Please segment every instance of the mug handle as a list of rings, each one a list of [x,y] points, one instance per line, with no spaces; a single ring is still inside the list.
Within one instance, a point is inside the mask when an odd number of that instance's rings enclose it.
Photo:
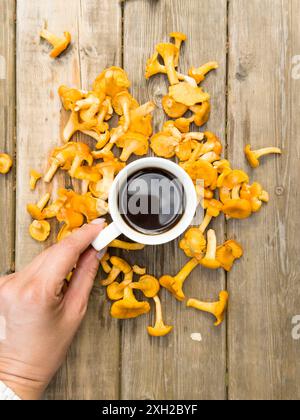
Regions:
[[[122,232],[119,229],[115,223],[112,223],[102,231],[94,241],[91,245],[98,251],[100,251],[107,247],[111,242],[121,235]]]

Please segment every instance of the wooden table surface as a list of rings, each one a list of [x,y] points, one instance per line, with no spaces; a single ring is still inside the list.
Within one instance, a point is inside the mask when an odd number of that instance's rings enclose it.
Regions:
[[[143,77],[145,63],[159,41],[167,41],[169,32],[176,30],[185,32],[188,36],[181,61],[183,71],[211,60],[218,60],[220,69],[209,76],[203,86],[212,94],[212,115],[207,127],[222,138],[226,155],[237,168],[246,169],[254,180],[261,181],[271,197],[270,203],[249,220],[243,222],[229,221],[219,218],[216,225],[219,243],[226,237],[238,239],[245,247],[245,256],[227,276],[220,270],[213,273],[199,267],[185,285],[186,296],[215,300],[220,290],[227,288],[230,294],[230,304],[226,322],[219,328],[213,328],[212,317],[187,309],[163,291],[162,296],[168,322],[175,326],[174,333],[163,339],[150,338],[145,331],[153,316],[126,322],[113,321],[109,315],[109,304],[102,289],[96,285],[92,295],[87,317],[68,355],[66,362],[48,390],[47,399],[298,399],[300,395],[300,342],[292,338],[292,321],[300,312],[299,236],[300,172],[299,158],[300,150],[300,71],[296,64],[300,62],[300,0],[93,0],[0,0],[0,150],[16,155],[14,170],[7,176],[0,176],[0,271],[2,275],[20,269],[55,238],[55,231],[47,245],[38,245],[28,235],[29,216],[24,208],[49,188],[41,183],[35,193],[29,192],[28,179],[29,169],[45,170],[49,150],[61,143],[60,132],[66,116],[61,110],[57,89],[62,83],[88,89],[94,79],[103,69],[112,65],[123,65],[132,80],[132,92],[141,103],[153,98],[158,102],[166,90],[165,77],[158,77],[146,82]],[[166,273],[175,274],[186,260],[176,243],[163,247],[147,248],[144,252],[128,255],[129,261],[145,264],[150,272],[158,276]],[[68,29],[73,35],[73,44],[66,54],[54,61],[48,57],[49,49],[39,38],[39,31],[45,24],[57,35]],[[243,148],[248,142],[256,148],[273,145],[284,148],[283,157],[266,159],[258,170],[250,171],[243,154]],[[155,129],[159,130],[165,117],[159,108],[155,114]],[[59,174],[51,187],[55,189],[69,180]],[[193,341],[189,335],[201,332],[202,342]]]

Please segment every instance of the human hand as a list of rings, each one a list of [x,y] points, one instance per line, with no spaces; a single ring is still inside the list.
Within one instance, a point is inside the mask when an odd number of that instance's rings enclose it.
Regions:
[[[30,265],[20,272],[0,279],[0,315],[6,322],[6,339],[0,343],[0,379],[22,399],[39,399],[64,360],[68,349],[86,313],[89,297],[99,265],[99,260],[97,252],[89,246],[104,227],[104,220],[99,219],[95,224],[86,225],[61,242],[53,246],[34,259]],[[76,266],[71,282],[64,294],[65,278]]]

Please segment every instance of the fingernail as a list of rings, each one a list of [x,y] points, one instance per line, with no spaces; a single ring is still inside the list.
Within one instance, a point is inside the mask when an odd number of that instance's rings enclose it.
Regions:
[[[104,218],[98,218],[100,219],[96,219],[91,222],[92,225],[102,225],[107,222],[106,221]]]
[[[109,248],[106,248],[104,249],[99,252],[98,251],[97,258],[100,260],[102,260],[104,256],[107,252],[107,249]]]

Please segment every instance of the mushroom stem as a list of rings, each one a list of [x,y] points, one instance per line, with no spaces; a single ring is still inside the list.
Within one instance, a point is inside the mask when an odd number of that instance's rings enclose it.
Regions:
[[[44,182],[49,183],[51,182],[59,167],[60,166],[57,161],[54,160],[51,165],[49,169],[45,175],[44,178]]]
[[[81,188],[82,194],[86,194],[87,193],[89,189],[89,185],[90,181],[88,180],[84,180],[83,179]]]
[[[50,195],[51,194],[47,193],[38,201],[37,206],[41,211],[46,207],[50,199]]]
[[[127,100],[123,100],[122,102],[122,106],[124,118],[124,129],[126,133],[129,129],[131,119],[130,118],[130,113],[129,104]]]
[[[145,247],[146,246],[141,244],[135,243],[129,243],[124,241],[118,240],[114,240],[109,246],[109,248],[113,248],[122,249],[126,250],[131,251],[143,250]]]
[[[135,274],[143,276],[146,275],[146,268],[139,267],[138,265],[134,265],[133,267],[133,271]]]
[[[254,152],[256,157],[258,158],[271,154],[282,154],[282,150],[276,147],[269,147],[267,148],[260,149],[258,150],[252,152]]]
[[[193,151],[189,160],[189,162],[195,162],[200,157],[202,148],[202,144],[200,143],[199,142]]]
[[[135,117],[144,117],[154,111],[156,107],[154,103],[155,102],[149,101],[133,111]]]
[[[124,279],[120,285],[122,289],[124,289],[132,283],[133,279],[133,270],[128,273],[125,273],[124,278]]]
[[[135,151],[138,146],[138,144],[136,141],[132,141],[128,146],[127,148],[124,148],[120,157],[120,160],[123,162],[127,162],[128,160]]]
[[[236,200],[240,199],[240,193],[241,185],[240,184],[233,187],[231,197],[232,195],[232,199]]]
[[[171,332],[173,328],[173,327],[165,325],[163,320],[162,309],[160,298],[159,298],[157,294],[153,299],[155,303],[156,307],[156,315],[155,326],[153,327],[148,327],[147,329],[150,336],[157,337],[161,337],[165,336]]]
[[[217,241],[215,231],[211,229],[211,230],[208,231],[207,236],[207,250],[205,258],[210,260],[214,260],[216,259],[216,255]]]
[[[211,216],[207,213],[206,214],[203,221],[199,227],[200,230],[203,234],[209,225],[213,217]]]
[[[40,36],[44,39],[48,41],[53,47],[60,43],[61,41],[61,39],[55,35],[53,34],[49,31],[45,29],[41,31]]]
[[[156,307],[156,320],[155,327],[161,326],[163,323],[162,309],[161,302],[158,296],[155,296],[153,299],[155,303]]]
[[[80,167],[82,163],[82,159],[81,157],[77,155],[74,159],[72,163],[71,169],[70,169],[69,173],[71,177],[74,177],[76,170]]]
[[[174,279],[177,281],[179,281],[182,285],[194,269],[198,266],[199,262],[196,258],[193,258],[187,263],[175,277]]]
[[[209,313],[215,316],[216,320],[215,326],[218,326],[223,322],[224,318],[224,314],[227,308],[229,296],[227,291],[222,291],[219,295],[219,300],[220,301],[211,303],[209,302],[203,302],[195,299],[191,299],[187,302],[187,306],[195,308],[195,309]]]
[[[120,275],[121,271],[120,269],[114,266],[113,266],[107,278],[107,279],[101,281],[101,285],[103,286],[107,286],[114,282],[119,275]]]
[[[109,253],[106,253],[100,261],[101,266],[105,273],[109,274],[113,268],[109,265],[110,257]]]
[[[208,161],[208,162],[212,163],[220,159],[220,156],[219,155],[212,151],[213,152],[209,152],[201,156],[201,159],[204,160]]]
[[[93,151],[92,154],[95,160],[102,159],[105,155],[110,153],[114,146],[114,143],[107,143],[103,149],[97,151]]]

